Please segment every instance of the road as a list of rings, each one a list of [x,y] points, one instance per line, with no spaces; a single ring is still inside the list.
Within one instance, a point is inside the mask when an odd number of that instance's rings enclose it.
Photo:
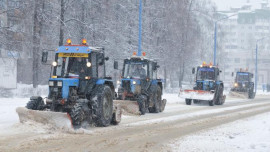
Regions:
[[[33,124],[17,124],[10,128],[0,136],[0,151],[84,151],[89,151],[93,152],[98,151],[103,152],[108,151],[112,152],[114,151],[121,152],[132,151],[136,152],[161,151],[170,151],[170,147],[166,145],[172,140],[178,139],[184,136],[204,130],[208,130],[221,125],[260,114],[270,112],[270,100],[269,96],[260,96],[253,100],[241,99],[228,99],[226,103],[222,106],[209,107],[208,104],[203,104],[187,106],[183,102],[170,102],[170,100],[179,100],[176,98],[171,96],[164,112],[159,114],[147,114],[143,116],[124,116],[124,117],[120,125],[103,128],[91,128],[88,130],[82,130],[74,133],[70,133],[56,130],[51,130],[43,126],[33,126]],[[28,129],[32,127],[34,129]]]

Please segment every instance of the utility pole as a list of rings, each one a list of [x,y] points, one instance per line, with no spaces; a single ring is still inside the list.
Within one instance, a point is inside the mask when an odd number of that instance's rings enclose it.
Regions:
[[[138,0],[140,1],[139,4],[140,2],[139,7],[139,32],[138,37],[139,35],[138,44],[138,56],[141,56],[142,55],[141,51],[142,47],[141,49],[142,45],[141,47],[142,43],[142,0]]]

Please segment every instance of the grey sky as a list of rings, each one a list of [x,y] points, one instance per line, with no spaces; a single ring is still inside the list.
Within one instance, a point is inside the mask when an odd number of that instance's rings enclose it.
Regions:
[[[246,1],[248,0],[211,0],[218,6],[218,10],[229,10],[230,7],[239,7],[248,2]],[[261,2],[263,1],[261,0],[250,0],[250,4],[252,4],[253,8],[257,8],[259,7]]]

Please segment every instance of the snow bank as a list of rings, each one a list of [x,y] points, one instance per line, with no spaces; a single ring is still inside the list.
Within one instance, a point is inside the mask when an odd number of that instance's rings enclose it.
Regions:
[[[13,97],[20,98],[31,98],[29,97],[37,95],[40,96],[47,96],[48,94],[48,85],[39,85],[38,88],[33,88],[33,85],[25,84],[17,84],[17,88],[15,89],[1,89],[0,92],[0,97],[9,98]]]
[[[270,151],[270,113],[266,113],[261,115],[227,124],[217,127],[209,131],[205,131],[194,135],[184,137],[184,138],[173,141],[169,146],[172,147],[172,151],[179,152],[177,151],[186,152],[199,152],[222,151],[242,151],[249,152],[253,151],[268,152]]]

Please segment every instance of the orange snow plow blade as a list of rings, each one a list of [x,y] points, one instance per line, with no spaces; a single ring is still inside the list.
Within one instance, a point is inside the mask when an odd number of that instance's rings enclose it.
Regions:
[[[213,100],[214,98],[214,91],[210,91],[198,90],[180,90],[179,97],[182,98],[189,99],[204,100]]]
[[[115,100],[113,101],[116,106],[120,106],[122,110],[122,113],[125,115],[141,115],[141,112],[139,110],[139,106],[137,102],[138,101],[122,100]]]
[[[57,128],[73,129],[72,121],[69,115],[66,113],[57,112],[47,111],[31,110],[24,107],[19,107],[15,110],[18,114],[20,122],[23,123],[30,120],[33,121],[44,124],[53,126]]]

